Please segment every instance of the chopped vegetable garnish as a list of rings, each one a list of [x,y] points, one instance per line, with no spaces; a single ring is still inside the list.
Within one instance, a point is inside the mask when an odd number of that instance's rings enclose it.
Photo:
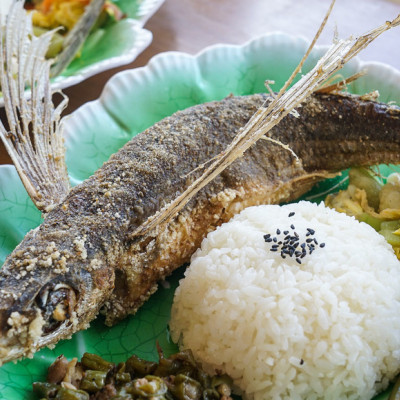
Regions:
[[[387,241],[391,244],[398,258],[400,259],[400,174],[396,173],[390,175],[387,179],[385,183],[377,178],[369,168],[352,168],[349,172],[349,184],[347,189],[334,194],[328,195],[325,201],[326,205],[339,211],[355,217],[360,221],[368,224],[385,237]]]
[[[40,399],[80,400],[101,399],[120,399],[187,400],[230,400],[232,380],[226,375],[211,377],[201,369],[194,359],[191,351],[182,351],[166,359],[159,347],[159,362],[146,361],[134,355],[124,362],[117,365],[107,361],[95,354],[85,353],[78,364],[75,359],[70,362],[63,356],[59,356],[49,368],[47,382],[37,382],[33,383],[33,389]]]

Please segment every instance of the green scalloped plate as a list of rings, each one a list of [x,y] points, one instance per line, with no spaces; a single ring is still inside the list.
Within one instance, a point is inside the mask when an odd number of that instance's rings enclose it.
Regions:
[[[60,89],[75,85],[90,77],[106,70],[130,63],[146,48],[149,46],[152,40],[152,33],[148,30],[142,28],[147,21],[159,8],[164,2],[164,0],[113,0],[113,3],[119,6],[127,17],[117,22],[98,29],[91,33],[86,40],[79,54],[61,74],[52,80],[52,87],[55,89]],[[0,106],[4,105],[2,97],[0,97]]]
[[[132,62],[152,41],[152,32],[142,28],[147,21],[158,9],[163,4],[164,0],[112,0],[124,13],[126,18],[102,28],[96,30],[88,36],[84,44],[79,57],[75,58],[62,74],[54,79],[53,84],[53,88],[63,88],[74,85],[94,75],[106,70]]]
[[[72,114],[65,124],[67,159],[71,182],[75,185],[90,175],[128,140],[154,123],[178,110],[207,101],[221,99],[230,94],[241,95],[264,91],[264,81],[268,79],[276,82],[273,89],[280,89],[307,49],[309,42],[300,38],[277,33],[263,36],[241,46],[219,45],[208,48],[196,56],[173,52],[161,54],[153,58],[146,67],[122,72],[114,76],[109,82],[98,100],[88,103]],[[33,359],[7,364],[0,368],[0,399],[34,399],[30,391],[33,380],[44,380],[48,365],[60,354],[80,357],[85,351],[94,352],[111,361],[118,362],[124,360],[133,353],[151,359],[157,359],[156,339],[168,355],[178,348],[171,342],[167,327],[174,290],[182,274],[182,270],[178,270],[167,280],[135,316],[130,317],[112,328],[105,327],[100,317],[92,323],[88,330],[73,335],[72,339],[60,342],[54,349],[43,349],[36,354]],[[0,165],[0,265],[28,231],[41,223],[41,217],[26,194],[13,167]],[[380,63],[364,63],[356,58],[344,67],[343,75],[350,75],[363,68],[368,68],[368,75],[351,84],[349,89],[354,93],[365,93],[376,89],[380,90],[382,102],[396,101],[400,105],[400,72]],[[302,71],[308,71],[314,64],[325,49],[316,47]],[[333,180],[324,182],[313,190],[313,194],[323,193],[338,181]],[[387,393],[379,396],[380,400],[387,399]]]

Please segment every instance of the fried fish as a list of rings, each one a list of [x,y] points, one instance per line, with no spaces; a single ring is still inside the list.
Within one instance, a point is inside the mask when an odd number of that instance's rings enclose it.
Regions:
[[[170,221],[140,236],[133,234],[144,222],[188,187],[201,173],[200,167],[223,151],[258,108],[269,101],[264,95],[229,97],[223,100],[195,106],[166,118],[132,139],[90,178],[72,189],[63,201],[48,212],[42,224],[30,232],[6,260],[0,273],[0,360],[4,362],[31,354],[39,348],[55,343],[86,327],[101,310],[105,315],[106,323],[110,325],[135,312],[157,288],[157,282],[188,261],[206,234],[248,206],[294,200],[307,191],[317,182],[350,166],[400,162],[400,108],[366,100],[359,96],[314,94],[299,109],[299,117],[289,115],[202,190]]]
[[[349,166],[400,162],[400,109],[349,95],[314,94],[316,90],[344,64],[383,32],[400,24],[400,16],[358,38],[335,42],[314,68],[286,91],[293,77],[298,73],[305,57],[277,96],[229,97],[221,101],[195,106],[164,119],[130,141],[90,178],[70,190],[64,159],[61,114],[66,102],[65,98],[55,108],[49,78],[52,63],[44,58],[52,35],[33,36],[31,21],[22,8],[22,0],[13,3],[5,28],[0,29],[0,75],[9,129],[0,123],[0,135],[32,200],[45,215],[43,223],[28,234],[6,260],[0,272],[0,363],[31,355],[39,348],[53,344],[86,327],[100,311],[104,313],[106,323],[110,325],[135,312],[156,289],[158,281],[189,260],[206,234],[248,206],[264,203],[278,203],[295,199],[321,180]],[[27,81],[30,87],[30,99],[24,95]]]

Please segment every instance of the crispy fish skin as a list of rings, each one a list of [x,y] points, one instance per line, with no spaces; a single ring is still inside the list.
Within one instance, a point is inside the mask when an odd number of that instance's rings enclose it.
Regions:
[[[48,214],[40,226],[29,233],[6,260],[0,273],[0,360],[4,362],[30,355],[39,348],[56,342],[87,326],[100,310],[104,310],[107,324],[112,324],[137,310],[156,289],[158,281],[189,260],[206,234],[248,206],[266,203],[277,203],[295,199],[310,189],[314,183],[350,166],[400,162],[400,109],[348,95],[314,95],[299,109],[300,117],[288,116],[270,132],[270,137],[289,146],[299,158],[282,146],[267,140],[260,140],[213,181],[198,193],[172,221],[141,237],[132,235],[136,228],[173,199],[201,174],[201,166],[222,151],[266,98],[262,94],[242,97],[230,97],[221,101],[199,105],[177,113],[159,122],[130,141],[90,178],[72,190],[63,202]]]

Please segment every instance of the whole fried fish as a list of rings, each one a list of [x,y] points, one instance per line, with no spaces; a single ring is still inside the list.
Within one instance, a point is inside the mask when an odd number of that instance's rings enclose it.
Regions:
[[[0,273],[0,360],[4,362],[31,354],[39,348],[56,342],[87,326],[100,310],[106,315],[106,324],[113,324],[136,310],[157,289],[157,282],[188,261],[206,234],[248,206],[267,203],[278,203],[295,199],[307,191],[317,182],[350,166],[400,162],[400,108],[365,100],[353,95],[315,95],[310,97],[299,110],[300,117],[289,115],[267,135],[290,148],[268,140],[260,140],[195,196],[172,221],[138,237],[133,234],[146,220],[183,191],[201,174],[199,166],[210,161],[224,150],[241,128],[267,98],[262,95],[227,98],[221,101],[195,106],[162,120],[130,141],[90,178],[70,191],[65,200],[48,213],[43,223],[36,229],[30,232],[6,260]]]

